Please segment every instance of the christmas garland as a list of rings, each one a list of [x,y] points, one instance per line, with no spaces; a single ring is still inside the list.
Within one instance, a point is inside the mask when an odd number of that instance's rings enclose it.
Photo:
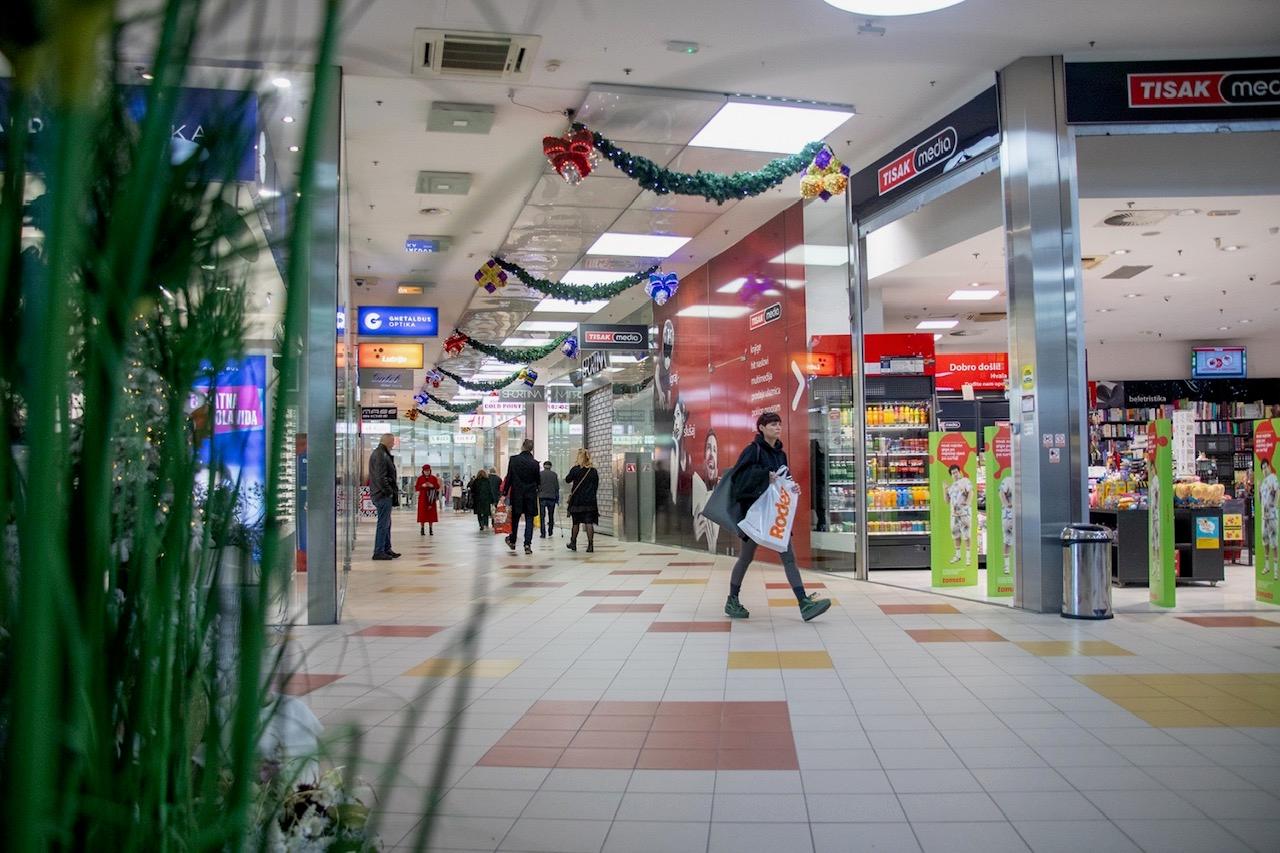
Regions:
[[[779,185],[789,177],[807,169],[826,144],[821,141],[810,142],[797,154],[772,160],[759,170],[751,172],[739,172],[727,175],[700,171],[692,174],[670,171],[648,159],[620,148],[600,133],[592,132],[593,145],[596,151],[642,187],[659,195],[670,194],[701,196],[720,205],[729,200],[757,196]],[[584,125],[574,124],[574,131],[584,129]]]
[[[491,382],[484,382],[464,379],[460,376],[442,367],[436,367],[435,370],[444,376],[452,380],[461,388],[467,390],[487,392],[501,390],[521,380],[520,371],[514,372],[507,377]]]
[[[576,285],[560,283],[537,277],[519,265],[496,256],[493,261],[504,270],[514,275],[526,286],[554,298],[571,300],[579,303],[611,299],[634,286],[648,279],[650,275],[658,270],[660,265],[656,264],[643,271],[615,281],[589,285]]]
[[[617,395],[628,396],[638,394],[643,391],[651,385],[653,381],[653,377],[649,376],[637,384],[628,384],[616,383],[611,386],[612,394]]]
[[[487,344],[477,340],[463,332],[456,332],[464,339],[465,343],[480,352],[493,358],[508,364],[529,364],[537,361],[556,351],[571,336],[573,332],[566,332],[557,338],[540,347],[509,348]]]
[[[456,423],[459,419],[458,415],[440,415],[420,409],[418,409],[418,414],[423,416],[429,420],[439,423]]]
[[[455,414],[472,414],[482,405],[483,401],[479,400],[463,403],[454,403],[434,395],[429,391],[422,391],[428,399],[437,404],[449,412]]]

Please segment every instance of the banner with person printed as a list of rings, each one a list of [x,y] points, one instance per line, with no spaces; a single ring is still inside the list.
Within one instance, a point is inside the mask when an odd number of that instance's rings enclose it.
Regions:
[[[1013,559],[1014,523],[1011,425],[1006,423],[987,427],[984,431],[985,448],[986,564],[987,596],[992,597],[1009,597],[1014,593]]]
[[[1255,523],[1254,542],[1256,578],[1256,600],[1272,604],[1280,604],[1280,481],[1276,469],[1280,461],[1277,457],[1277,436],[1280,432],[1280,419],[1256,421],[1254,428],[1254,453]]]
[[[933,587],[977,586],[977,572],[977,530],[976,478],[977,468],[976,432],[930,432],[929,437],[930,461],[930,497],[931,582]]]
[[[1174,607],[1176,603],[1176,558],[1174,532],[1173,471],[1172,448],[1172,420],[1160,419],[1149,423],[1147,430],[1146,467],[1148,486],[1149,594],[1150,601],[1158,606]]]

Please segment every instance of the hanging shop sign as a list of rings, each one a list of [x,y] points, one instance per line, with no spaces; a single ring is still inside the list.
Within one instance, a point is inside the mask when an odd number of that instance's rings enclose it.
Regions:
[[[589,378],[604,371],[608,366],[608,358],[603,351],[595,350],[584,355],[581,364],[580,372],[583,379]]]
[[[408,369],[421,369],[423,365],[423,344],[403,344],[359,343],[358,348],[358,356],[357,365],[362,368],[381,367]]]
[[[976,492],[977,471],[976,432],[931,432],[929,436],[930,544],[931,582],[933,587],[977,586],[977,540],[978,528]]]
[[[434,307],[402,308],[387,306],[360,306],[357,310],[358,332],[365,337],[434,337],[438,335],[438,309]]]
[[[373,421],[392,421],[397,420],[399,411],[395,405],[389,406],[373,406],[361,408],[361,420],[366,422]]]
[[[1014,483],[1012,467],[1013,460],[1011,426],[1007,423],[984,428],[985,447],[984,458],[986,473],[986,561],[987,593],[989,597],[1010,597],[1014,591]]]
[[[936,358],[936,386],[939,391],[962,391],[966,385],[976,390],[1004,390],[1008,387],[1009,375],[1008,354],[999,352],[938,354]]]
[[[448,433],[433,433],[428,435],[428,445],[448,445],[452,443],[452,436]]]
[[[546,386],[522,387],[503,388],[498,391],[498,399],[504,401],[514,401],[525,403],[542,402],[546,400]]]
[[[1000,141],[999,111],[996,90],[994,86],[897,147],[890,153],[851,177],[849,189],[855,218],[863,218],[887,206],[895,200],[954,170],[965,163],[996,148]]]
[[[647,325],[639,324],[581,324],[579,338],[580,348],[584,350],[608,350],[647,351],[649,347],[649,329]]]
[[[1272,604],[1280,603],[1280,478],[1277,474],[1277,467],[1280,463],[1277,437],[1280,433],[1280,418],[1254,422],[1254,472],[1255,506],[1254,556],[1256,576],[1256,600]]]
[[[482,407],[485,412],[491,414],[523,414],[526,406],[525,402],[505,400],[494,397],[486,397]]]
[[[383,390],[414,390],[416,386],[413,370],[392,368],[388,369],[368,368],[363,368],[359,370],[358,384],[362,387]]]
[[[902,375],[934,375],[936,371],[935,342],[931,333],[902,333],[898,334],[869,334],[864,336],[864,352],[865,374],[870,375],[893,374]]]
[[[493,416],[485,414],[463,414],[459,416],[458,426],[465,429],[491,429],[494,425],[494,420]]]
[[[1067,120],[1070,124],[1109,123],[1137,123],[1276,119],[1280,117],[1280,57],[1129,62],[1070,63],[1066,65],[1065,76]]]
[[[1148,423],[1146,460],[1148,487],[1149,594],[1151,602],[1161,607],[1174,607],[1176,603],[1176,584],[1173,489],[1173,457],[1172,448],[1173,426],[1169,419],[1160,419]]]
[[[468,432],[469,433],[456,433],[452,434],[452,443],[455,445],[474,445],[477,443],[476,434]]]

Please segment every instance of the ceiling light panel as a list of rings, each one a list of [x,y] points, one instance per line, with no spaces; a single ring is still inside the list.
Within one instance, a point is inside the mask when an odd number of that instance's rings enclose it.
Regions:
[[[824,0],[830,5],[838,9],[871,18],[903,16],[921,14],[936,11],[957,5],[964,0]]]
[[[751,100],[727,102],[688,144],[693,147],[708,147],[774,153],[796,153],[811,141],[824,138],[854,115],[853,108],[828,108]]]
[[[957,326],[959,322],[958,320],[923,320],[916,325],[916,329],[921,330],[946,330],[951,329]]]
[[[988,301],[1000,296],[1000,290],[970,289],[962,289],[956,290],[947,298],[952,301]]]
[[[418,171],[415,193],[422,194],[466,195],[470,190],[472,182],[472,175],[468,173],[429,171]]]
[[[636,234],[609,232],[601,235],[587,251],[589,255],[613,255],[633,257],[643,257],[665,259],[669,257],[690,241],[690,237],[646,234]]]
[[[770,262],[775,264],[790,263],[797,264],[802,263],[808,266],[841,266],[847,264],[849,260],[849,246],[841,245],[804,244],[798,248],[772,258]]]
[[[596,300],[584,303],[579,303],[572,300],[548,298],[543,300],[534,307],[533,312],[550,312],[580,314],[594,314],[609,305],[608,300]]]
[[[491,130],[494,119],[494,105],[461,103],[433,102],[428,113],[427,130],[434,132],[474,134],[487,134]]]
[[[570,321],[558,321],[526,320],[517,327],[516,331],[521,333],[538,332],[549,332],[558,334],[577,329],[578,323]]]

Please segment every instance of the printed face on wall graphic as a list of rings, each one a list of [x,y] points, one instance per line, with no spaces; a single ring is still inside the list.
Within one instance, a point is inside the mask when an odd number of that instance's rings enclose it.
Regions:
[[[719,479],[718,456],[718,439],[714,431],[708,430],[704,446],[704,458],[705,474],[704,478],[709,485],[714,486]]]

